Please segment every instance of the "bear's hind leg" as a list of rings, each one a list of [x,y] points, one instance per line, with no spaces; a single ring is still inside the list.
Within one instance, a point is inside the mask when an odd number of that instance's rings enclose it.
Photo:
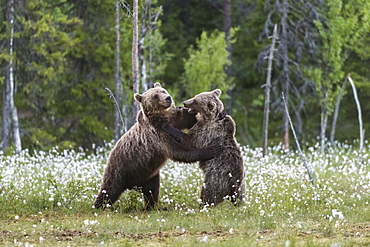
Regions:
[[[160,179],[160,175],[158,172],[158,174],[151,178],[146,182],[142,185],[142,190],[145,206],[146,210],[149,210],[154,208],[157,203],[159,198]]]
[[[118,184],[113,184],[116,186],[110,185],[112,186],[102,186],[95,200],[94,205],[95,208],[101,208],[101,207],[105,208],[110,207],[113,203],[117,201],[122,192],[127,189],[122,185]]]
[[[213,184],[208,181],[208,182],[203,184],[202,186],[200,200],[201,198],[201,205],[199,206],[216,206],[222,202],[223,200],[223,192],[218,190],[218,186],[217,184]]]

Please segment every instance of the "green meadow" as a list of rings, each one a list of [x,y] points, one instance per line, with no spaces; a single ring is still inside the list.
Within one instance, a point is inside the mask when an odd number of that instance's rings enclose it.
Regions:
[[[30,154],[27,150],[18,155],[0,155],[0,246],[7,246],[264,246],[355,246],[370,245],[370,214],[369,209],[370,187],[369,146],[361,155],[358,151],[357,144],[338,144],[324,153],[320,152],[319,146],[307,147],[304,153],[313,175],[315,184],[311,184],[301,158],[296,152],[282,153],[280,147],[270,147],[268,156],[262,157],[261,150],[242,147],[246,172],[246,193],[244,202],[236,207],[227,201],[214,208],[198,208],[199,189],[202,183],[202,173],[196,164],[186,164],[170,162],[161,170],[161,182],[160,201],[157,210],[144,211],[140,192],[126,191],[112,207],[103,211],[91,207],[100,185],[107,157],[112,146],[108,143],[105,148],[97,148],[75,151],[54,149],[48,152],[38,152]]]

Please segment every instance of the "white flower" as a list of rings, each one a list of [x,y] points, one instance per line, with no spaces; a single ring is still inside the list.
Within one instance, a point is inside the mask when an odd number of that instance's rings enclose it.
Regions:
[[[206,243],[208,239],[208,236],[207,235],[203,237],[200,241],[201,242],[202,242]]]
[[[96,220],[90,220],[86,219],[85,221],[84,219],[84,225],[88,226],[89,225],[100,225],[100,223]]]
[[[337,215],[338,219],[343,220],[344,220],[344,216],[342,212],[341,212],[336,209],[332,209],[332,214],[334,219]]]

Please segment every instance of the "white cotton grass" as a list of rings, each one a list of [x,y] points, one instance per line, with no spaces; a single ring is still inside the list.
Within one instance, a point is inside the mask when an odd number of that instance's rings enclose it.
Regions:
[[[246,174],[246,193],[244,203],[238,209],[262,218],[261,222],[273,222],[276,217],[285,218],[288,225],[295,218],[305,214],[335,221],[345,221],[351,214],[351,209],[357,205],[368,205],[370,196],[370,176],[369,155],[365,152],[361,163],[358,158],[359,154],[356,148],[348,144],[339,144],[329,152],[321,153],[318,145],[308,148],[305,155],[312,171],[316,186],[311,185],[300,156],[296,152],[283,153],[279,146],[270,147],[267,157],[262,157],[260,148],[254,149],[247,147],[242,147],[243,156]],[[46,210],[60,209],[71,210],[82,205],[88,210],[92,210],[92,204],[100,186],[107,158],[113,144],[109,144],[106,148],[97,148],[90,153],[83,150],[77,151],[64,150],[60,152],[56,149],[46,152],[41,151],[34,154],[24,151],[20,155],[0,156],[0,199],[5,200],[12,200],[36,212]],[[160,207],[172,208],[184,215],[190,215],[211,212],[208,206],[198,210],[200,189],[203,183],[203,174],[196,164],[186,164],[169,161],[165,167],[161,169]],[[132,208],[142,208],[141,195],[124,193],[121,198],[114,206],[123,206],[135,204]]]
[[[90,202],[94,199],[91,197],[92,191],[97,191],[101,178],[108,151],[105,149],[97,148],[92,155],[82,150],[78,152],[71,150],[64,150],[60,153],[56,148],[48,152],[41,151],[30,154],[27,149],[17,155],[7,156],[0,156],[0,177],[1,181],[0,188],[0,196],[6,200],[13,199],[17,201],[21,201],[24,206],[35,207],[38,203],[42,208],[40,210],[52,207],[62,207],[69,208],[74,204],[82,202]]]

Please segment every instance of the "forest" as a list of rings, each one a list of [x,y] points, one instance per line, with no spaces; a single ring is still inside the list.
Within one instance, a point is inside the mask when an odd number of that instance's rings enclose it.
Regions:
[[[370,1],[366,0],[157,0],[138,0],[138,70],[139,92],[143,92],[159,81],[172,95],[177,105],[201,92],[218,88],[222,90],[222,99],[228,112],[235,120],[237,127],[236,138],[240,144],[255,147],[262,147],[266,89],[271,89],[267,141],[270,146],[283,143],[285,148],[294,147],[295,143],[289,126],[282,96],[286,99],[288,110],[298,139],[303,147],[321,142],[322,148],[334,141],[342,142],[358,140],[364,134],[369,133],[370,105],[365,104],[370,97]],[[93,145],[101,146],[123,134],[134,122],[132,54],[133,40],[133,2],[116,0],[0,0],[0,47],[1,127],[2,150],[48,150],[56,146],[63,149],[89,148]],[[107,89],[111,90],[117,99],[123,120],[116,121],[114,101]],[[269,54],[272,54],[271,67],[268,67]]]

